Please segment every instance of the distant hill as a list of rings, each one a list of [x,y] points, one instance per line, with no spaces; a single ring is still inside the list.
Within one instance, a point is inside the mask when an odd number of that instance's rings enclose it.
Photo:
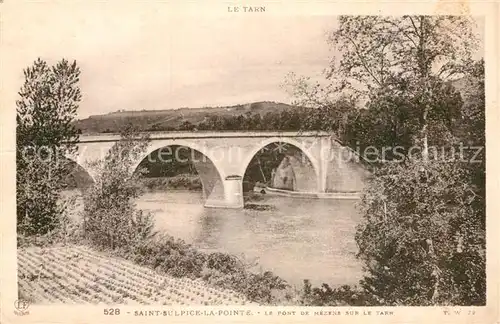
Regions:
[[[143,131],[172,131],[182,129],[181,125],[188,123],[194,127],[205,121],[212,116],[225,117],[235,117],[247,114],[258,114],[263,116],[270,112],[279,114],[275,118],[280,119],[279,113],[284,111],[293,112],[297,112],[303,108],[282,103],[276,102],[264,101],[239,105],[218,107],[190,108],[167,109],[161,110],[121,111],[114,112],[102,115],[94,115],[87,118],[75,121],[75,125],[85,134],[106,133],[115,133],[120,131],[126,124],[132,124]],[[466,77],[449,82],[462,94],[463,97],[468,86]],[[298,119],[302,119],[304,115],[302,114]]]
[[[102,115],[94,115],[87,118],[75,121],[75,125],[85,134],[113,132],[117,132],[123,126],[130,123],[138,127],[142,130],[174,130],[187,121],[194,125],[204,121],[207,118],[214,115],[221,116],[238,116],[248,113],[264,115],[269,112],[280,112],[286,110],[295,110],[300,108],[283,103],[269,102],[265,102],[258,102],[240,105],[220,107],[190,108],[186,108],[159,110],[123,111],[114,112]]]

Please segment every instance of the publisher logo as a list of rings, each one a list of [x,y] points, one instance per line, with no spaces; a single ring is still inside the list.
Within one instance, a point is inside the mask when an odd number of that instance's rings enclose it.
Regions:
[[[20,299],[22,300],[16,300],[14,304],[15,308],[20,311],[24,311],[28,309],[29,305],[29,302],[26,300]]]
[[[16,310],[17,311],[14,311],[16,315],[25,315],[29,314],[28,309],[30,305],[29,301],[23,299],[19,299],[14,302],[14,306]]]

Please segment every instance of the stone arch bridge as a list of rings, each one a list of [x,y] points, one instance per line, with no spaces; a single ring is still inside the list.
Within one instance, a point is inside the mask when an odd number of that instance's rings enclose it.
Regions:
[[[146,153],[135,162],[132,173],[142,161],[156,151],[166,152],[165,149],[173,146],[190,148],[194,154],[191,159],[201,179],[206,207],[243,208],[243,178],[252,158],[262,150],[274,143],[273,149],[282,150],[285,155],[289,154],[287,148],[292,147],[301,154],[290,157],[294,160],[292,166],[297,178],[297,191],[304,191],[316,193],[337,192],[359,192],[362,188],[365,172],[351,151],[343,146],[327,133],[319,132],[206,132],[197,131],[193,132],[160,132],[150,133],[150,144]],[[82,135],[78,144],[78,152],[68,157],[84,168],[93,180],[97,175],[89,163],[103,158],[120,136],[115,134],[100,134],[98,135]]]

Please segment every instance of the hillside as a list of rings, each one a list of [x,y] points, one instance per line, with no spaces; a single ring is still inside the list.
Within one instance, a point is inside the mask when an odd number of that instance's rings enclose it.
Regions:
[[[280,130],[299,130],[303,120],[309,113],[307,109],[282,103],[265,101],[239,105],[219,107],[189,108],[131,111],[119,111],[101,115],[94,115],[84,119],[78,120],[74,123],[84,134],[107,133],[117,133],[126,125],[131,124],[143,131],[164,131],[187,130],[230,130],[243,129],[252,130],[268,128]],[[463,78],[449,82],[464,96],[468,86],[468,79]],[[246,122],[244,116],[250,117]],[[262,117],[256,119],[251,116]]]
[[[94,115],[87,118],[76,121],[76,126],[81,129],[84,134],[111,132],[117,132],[124,125],[131,123],[142,130],[172,130],[176,129],[184,123],[188,122],[194,125],[204,121],[211,116],[234,117],[248,113],[264,115],[270,112],[279,112],[287,110],[296,110],[298,107],[282,103],[268,102],[257,102],[248,104],[222,107],[188,108],[157,110],[127,111],[121,111],[110,113],[103,115]]]

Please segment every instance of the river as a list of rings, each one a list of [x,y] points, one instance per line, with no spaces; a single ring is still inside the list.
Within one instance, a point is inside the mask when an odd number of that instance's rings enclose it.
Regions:
[[[234,209],[216,209],[203,207],[203,199],[200,192],[183,190],[170,190],[166,192],[150,192],[143,195],[136,203],[140,209],[151,211],[154,215],[157,229],[184,240],[201,250],[226,252],[243,257],[247,260],[257,261],[263,271],[270,270],[285,279],[290,283],[301,287],[304,279],[308,279],[315,285],[326,283],[335,286],[346,284],[357,284],[362,274],[360,262],[355,257],[357,250],[354,238],[355,227],[359,220],[354,201],[342,200],[329,200],[297,199],[282,197],[268,197],[259,202],[274,206],[273,210]]]
[[[333,286],[357,283],[361,276],[361,266],[355,255],[357,249],[354,239],[355,227],[359,219],[353,201],[341,200],[319,200],[297,199],[281,197],[266,198],[265,203],[276,208],[272,210],[261,211],[249,209],[216,209],[203,207],[203,200],[200,193],[187,191],[149,192],[138,201],[138,207],[153,212],[158,229],[180,238],[203,250],[212,251],[221,251],[243,256],[250,261],[256,259],[263,270],[270,270],[293,284],[302,285],[303,279],[310,279],[313,284],[329,283]]]

